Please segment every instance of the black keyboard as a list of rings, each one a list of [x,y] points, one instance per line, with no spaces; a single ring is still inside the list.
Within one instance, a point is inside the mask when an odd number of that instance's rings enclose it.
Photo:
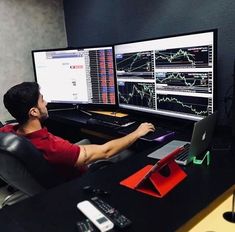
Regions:
[[[155,131],[149,133],[142,137],[141,138],[145,140],[151,141],[156,140],[160,140],[165,138],[165,136],[169,136],[174,134],[174,132],[162,127],[156,126],[155,124]],[[141,123],[135,123],[119,130],[118,132],[122,134],[128,134],[132,132],[137,129],[140,124]]]
[[[123,126],[127,125],[131,122],[129,117],[115,117],[115,115],[113,116],[106,115],[100,114],[96,114],[92,115],[93,118],[103,122],[105,124],[115,125],[119,126]]]

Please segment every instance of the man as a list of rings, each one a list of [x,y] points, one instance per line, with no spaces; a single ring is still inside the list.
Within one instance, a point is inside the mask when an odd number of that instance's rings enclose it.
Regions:
[[[90,144],[88,145],[81,145],[71,144],[70,142],[52,134],[46,128],[42,126],[43,121],[48,118],[47,103],[40,92],[40,88],[38,84],[34,82],[24,82],[14,86],[8,90],[4,96],[4,105],[11,115],[17,120],[18,124],[16,125],[6,125],[0,129],[0,132],[9,132],[18,134],[23,136],[30,140],[35,147],[42,152],[45,159],[56,167],[59,173],[69,179],[74,177],[74,173],[81,173],[84,166],[100,159],[106,159],[124,150],[134,143],[137,139],[151,131],[155,130],[154,126],[150,123],[143,123],[133,132],[121,138],[113,140],[101,145]]]

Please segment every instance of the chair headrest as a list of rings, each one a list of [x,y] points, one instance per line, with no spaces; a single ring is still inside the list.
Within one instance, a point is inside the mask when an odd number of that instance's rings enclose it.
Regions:
[[[13,156],[23,163],[28,170],[31,174],[43,187],[48,188],[55,186],[66,181],[62,177],[58,176],[51,165],[45,160],[42,153],[38,150],[36,148],[31,142],[24,137],[11,133],[4,133],[0,132],[0,150],[4,151]]]

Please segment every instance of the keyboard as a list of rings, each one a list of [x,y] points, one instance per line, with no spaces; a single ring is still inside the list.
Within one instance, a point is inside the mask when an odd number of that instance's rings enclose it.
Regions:
[[[95,114],[92,116],[95,120],[96,119],[103,122],[104,124],[108,124],[117,126],[124,127],[129,125],[135,122],[133,121],[131,121],[129,117],[118,117],[106,115],[100,114]]]
[[[190,143],[186,143],[184,146],[184,150],[183,150],[178,154],[177,155],[175,159],[181,161],[187,160],[188,158],[189,153]]]
[[[156,128],[154,132],[150,132],[141,138],[141,139],[149,141],[162,141],[167,137],[171,135],[174,135],[175,132],[173,131],[168,130],[168,129],[161,127],[155,125],[155,129]],[[135,123],[119,130],[118,132],[122,134],[128,134],[132,132],[137,129],[140,124],[141,123]]]

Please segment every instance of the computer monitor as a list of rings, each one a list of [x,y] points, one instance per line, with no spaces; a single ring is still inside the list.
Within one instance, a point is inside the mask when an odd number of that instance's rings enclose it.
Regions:
[[[114,106],[116,103],[116,99],[113,56],[113,46],[105,46],[103,47],[82,48],[64,49],[36,50],[32,51],[33,62],[36,80],[40,86],[44,99],[49,103],[63,103],[63,105],[67,103],[82,105],[107,105]]]
[[[216,73],[215,69],[216,61],[216,40],[217,29],[213,30],[153,39],[114,45],[114,50],[116,71],[116,75],[118,98],[118,104],[120,108],[134,111],[167,116],[190,120],[197,121],[213,113],[215,109],[215,79]]]

